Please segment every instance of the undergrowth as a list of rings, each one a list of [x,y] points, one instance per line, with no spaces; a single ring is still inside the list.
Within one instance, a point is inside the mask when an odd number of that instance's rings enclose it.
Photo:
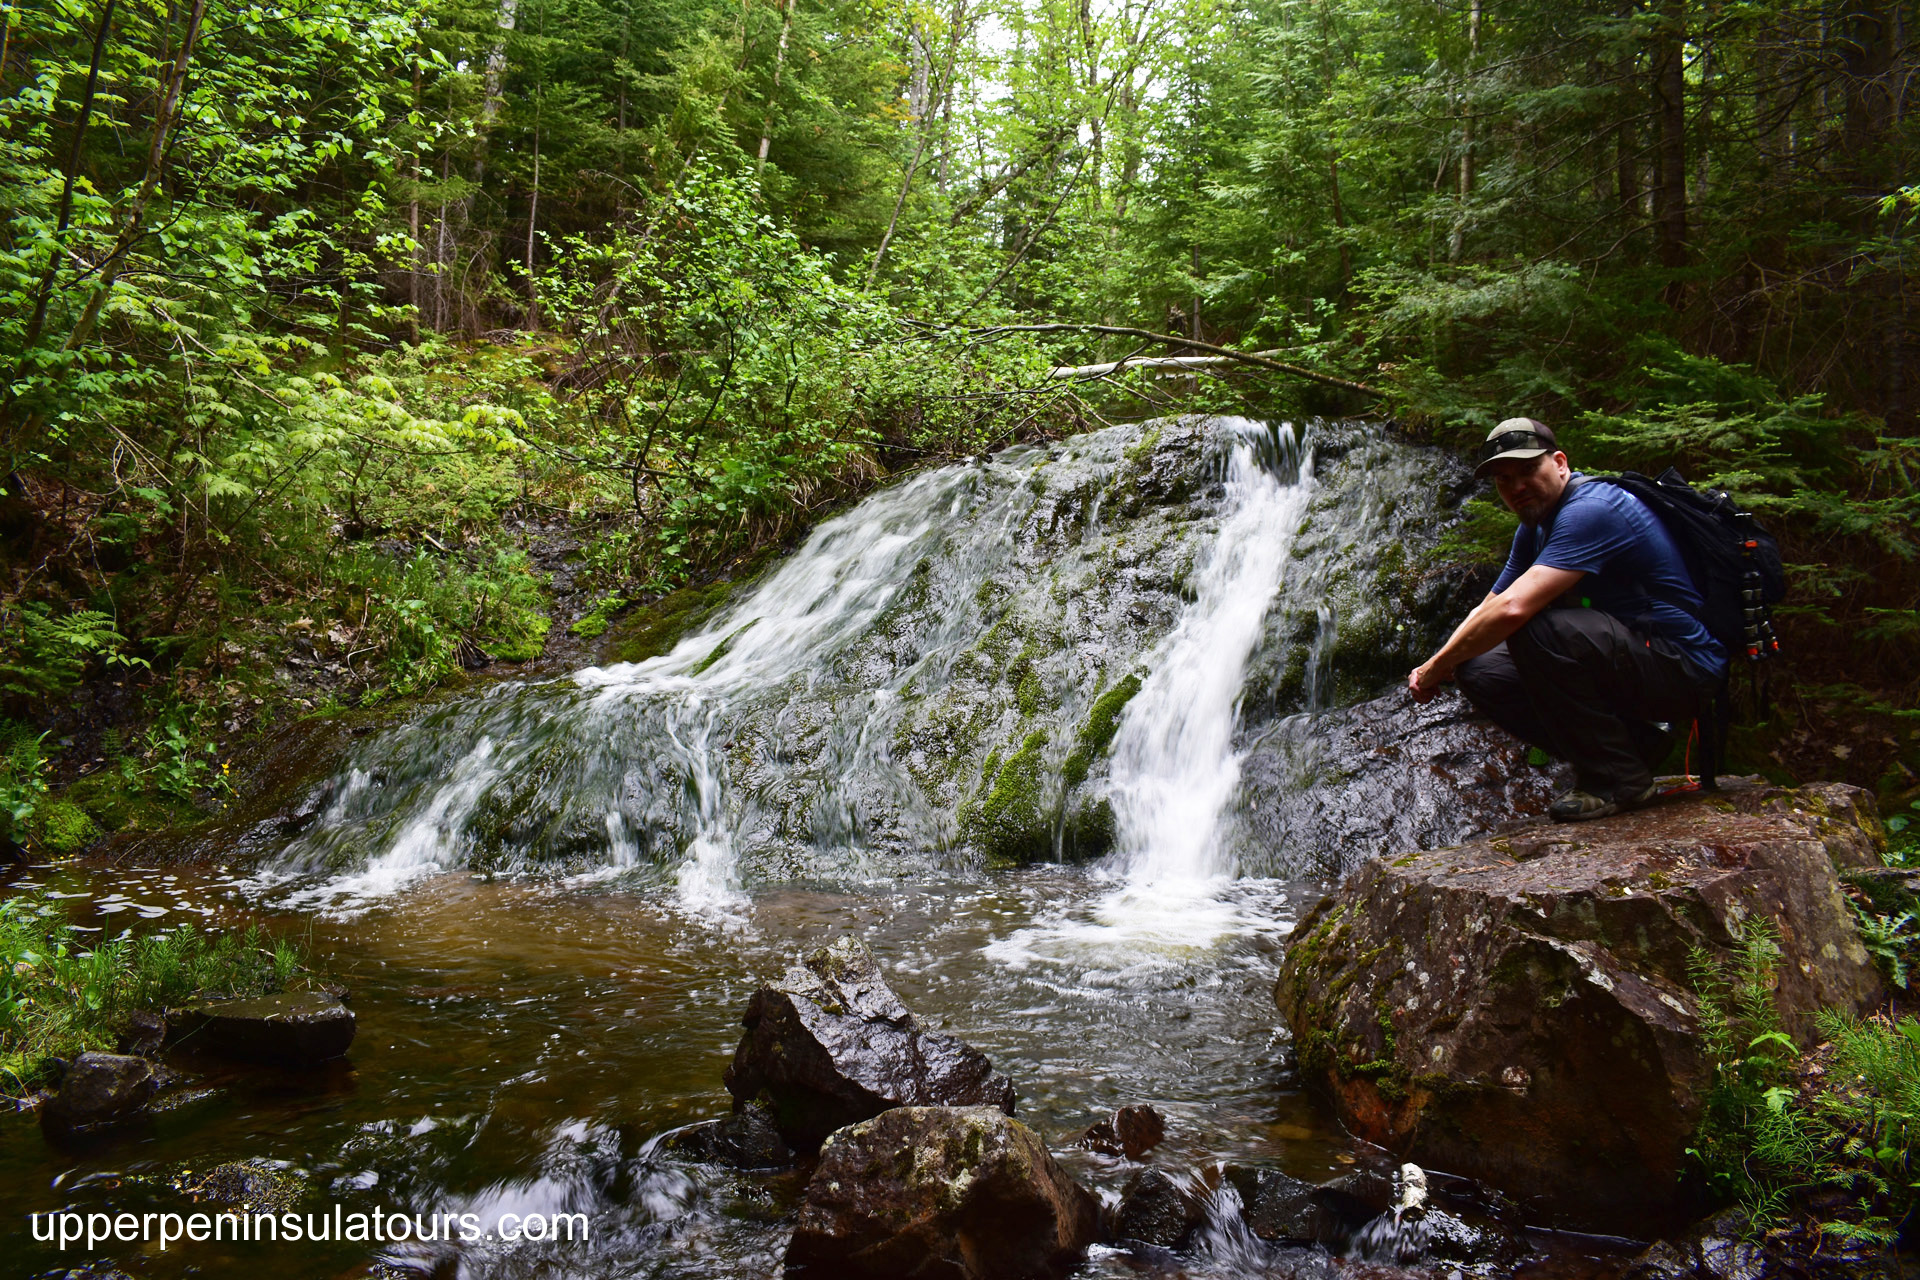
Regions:
[[[1777,1227],[1818,1193],[1840,1192],[1845,1209],[1823,1212],[1820,1229],[1827,1234],[1891,1246],[1920,1200],[1915,1147],[1920,1138],[1920,1022],[1911,1017],[1855,1019],[1829,1010],[1816,1016],[1822,1044],[1809,1061],[1782,1023],[1773,995],[1781,952],[1769,927],[1749,924],[1732,958],[1696,949],[1691,964],[1699,1004],[1701,1041],[1714,1068],[1700,1124],[1688,1153],[1716,1201],[1738,1205],[1757,1232]]]
[[[24,894],[0,903],[0,1092],[16,1097],[57,1077],[61,1063],[86,1050],[111,1051],[133,1011],[160,1008],[194,998],[254,995],[283,989],[305,971],[303,950],[290,940],[269,938],[255,925],[236,933],[215,934],[186,924],[167,931],[94,943],[70,924],[60,903],[41,894]]]

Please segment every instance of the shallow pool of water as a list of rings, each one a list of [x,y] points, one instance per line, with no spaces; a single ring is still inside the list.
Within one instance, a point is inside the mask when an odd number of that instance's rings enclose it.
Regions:
[[[1226,1159],[1276,1164],[1303,1177],[1324,1177],[1354,1160],[1350,1142],[1284,1074],[1271,991],[1283,937],[1310,888],[1252,879],[1220,884],[1204,900],[1212,922],[1196,931],[1193,913],[1127,903],[1127,886],[1087,869],[1044,867],[975,878],[763,890],[728,917],[689,916],[672,890],[598,879],[436,877],[349,919],[318,917],[263,905],[260,882],[217,871],[37,869],[21,880],[67,894],[75,918],[111,934],[183,920],[227,926],[255,921],[306,940],[320,966],[350,986],[360,1029],[348,1061],[310,1072],[200,1068],[210,1093],[162,1113],[150,1129],[92,1150],[57,1150],[19,1120],[0,1138],[0,1197],[25,1213],[190,1211],[195,1173],[230,1160],[266,1161],[300,1179],[302,1211],[421,1214],[586,1213],[588,1242],[382,1246],[364,1242],[74,1247],[27,1243],[25,1275],[104,1258],[144,1276],[253,1274],[269,1258],[301,1275],[353,1274],[382,1258],[416,1267],[435,1259],[467,1276],[760,1276],[776,1269],[796,1186],[668,1160],[647,1148],[649,1138],[730,1107],[722,1082],[748,994],[808,950],[849,932],[865,941],[916,1014],[983,1049],[1018,1085],[1020,1117],[1059,1150],[1115,1106],[1148,1101],[1169,1117],[1169,1138],[1154,1160],[1179,1167]],[[1066,1150],[1062,1159],[1090,1185],[1118,1188],[1126,1170],[1090,1153]]]

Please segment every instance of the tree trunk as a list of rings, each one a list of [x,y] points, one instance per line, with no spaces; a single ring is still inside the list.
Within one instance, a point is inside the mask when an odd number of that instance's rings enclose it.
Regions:
[[[36,292],[35,305],[23,342],[23,348],[30,348],[43,332],[47,310],[58,278],[66,234],[69,229],[74,191],[77,184],[86,134],[94,102],[105,45],[109,34],[116,0],[105,0],[93,44],[87,79],[74,125],[53,238],[48,251],[48,259]],[[6,30],[11,33],[10,17],[6,22]]]
[[[1686,181],[1685,52],[1684,0],[1664,0],[1653,48],[1652,69],[1658,140],[1655,165],[1654,208],[1657,244],[1661,265],[1671,271],[1683,268],[1688,260]],[[1666,293],[1670,305],[1678,300],[1679,283],[1670,281]]]
[[[771,89],[756,161],[756,179],[762,174],[769,155],[771,140],[771,130],[789,41],[792,22],[792,0],[781,0],[780,7],[782,24],[776,52]]]
[[[525,251],[525,264],[529,302],[525,328],[529,333],[537,331],[539,299],[537,278],[535,274],[534,256],[539,198],[540,193],[541,135],[537,115],[533,143],[532,183]]]
[[[131,205],[126,222],[114,245],[98,267],[99,279],[81,317],[63,347],[71,351],[87,341],[128,255],[144,233],[144,216],[153,195],[157,192],[194,49],[203,23],[208,0],[195,0],[155,119],[143,184]]]
[[[420,339],[420,288],[421,228],[419,192],[421,172],[417,139],[410,157],[409,228],[410,239],[408,285],[408,298],[410,310],[409,327],[411,342],[417,346]],[[413,111],[416,117],[422,113],[423,64],[416,53],[413,70]]]
[[[1462,102],[1463,114],[1460,156],[1458,170],[1458,202],[1449,247],[1449,260],[1458,262],[1463,253],[1468,204],[1474,189],[1475,177],[1475,113],[1472,105],[1474,76],[1477,72],[1481,42],[1482,0],[1471,0],[1469,12],[1469,57],[1466,76],[1463,82]]]
[[[487,158],[486,137],[498,115],[503,99],[504,78],[507,62],[507,34],[515,30],[518,0],[499,0],[495,25],[500,33],[488,51],[483,74],[483,94],[477,128],[478,136],[473,171],[476,188],[484,179]]]

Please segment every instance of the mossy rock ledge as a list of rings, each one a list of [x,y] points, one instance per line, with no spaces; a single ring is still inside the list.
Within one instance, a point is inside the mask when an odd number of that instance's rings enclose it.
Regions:
[[[1810,1043],[1812,1013],[1824,1007],[1864,1013],[1885,999],[1884,984],[1855,932],[1838,873],[1879,863],[1885,837],[1868,792],[1836,783],[1786,790],[1752,780],[1725,780],[1721,791],[1677,798],[1635,813],[1574,825],[1536,824],[1456,847],[1373,858],[1308,913],[1294,933],[1274,994],[1292,1030],[1302,1076],[1329,1093],[1344,1123],[1357,1135],[1422,1164],[1482,1180],[1562,1225],[1642,1235],[1687,1215],[1680,1174],[1710,1081],[1688,961],[1695,947],[1730,958],[1751,922],[1769,921],[1780,944],[1776,998],[1789,1031]]]

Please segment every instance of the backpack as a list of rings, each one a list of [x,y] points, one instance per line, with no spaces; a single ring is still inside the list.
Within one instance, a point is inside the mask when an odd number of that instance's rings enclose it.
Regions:
[[[1728,673],[1719,681],[1703,731],[1703,786],[1713,790],[1732,716],[1731,672],[1743,657],[1753,684],[1756,716],[1765,713],[1759,665],[1778,654],[1779,646],[1771,618],[1771,606],[1785,598],[1786,580],[1776,540],[1723,490],[1699,491],[1692,486],[1671,466],[1654,479],[1632,471],[1594,479],[1617,485],[1639,499],[1658,517],[1674,541],[1703,602],[1697,618],[1729,654]]]

